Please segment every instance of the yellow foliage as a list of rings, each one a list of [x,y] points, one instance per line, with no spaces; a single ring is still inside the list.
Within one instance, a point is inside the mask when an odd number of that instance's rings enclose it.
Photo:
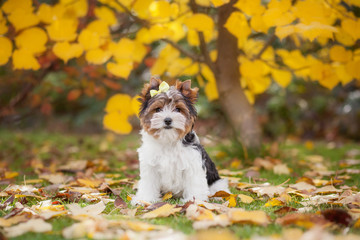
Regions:
[[[204,90],[208,100],[210,101],[217,100],[219,98],[219,94],[217,89],[216,82],[209,81],[211,82],[207,82],[205,86],[205,90]]]
[[[318,80],[319,83],[323,86],[329,89],[331,89],[336,86],[339,82],[339,79],[338,79],[335,71],[331,65],[322,63],[323,62],[318,61],[318,62],[310,66],[310,76],[312,80]]]
[[[154,19],[158,22],[159,21],[168,21],[171,16],[172,16],[175,18],[177,16],[178,12],[177,4],[170,4],[169,2],[162,0],[158,1],[154,1],[150,4],[149,9],[150,15],[153,21]]]
[[[142,43],[147,44],[149,44],[154,41],[164,38],[170,38],[170,40],[173,33],[173,31],[172,30],[164,26],[165,25],[155,24],[157,25],[152,25],[149,29],[143,28],[138,31],[135,39]]]
[[[261,0],[238,0],[236,4],[233,6],[239,9],[247,15],[249,16],[260,15],[264,12],[265,8],[261,3]]]
[[[116,94],[109,99],[106,105],[105,110],[108,113],[115,112],[119,112],[125,115],[131,115],[134,113],[131,107],[131,98],[129,95],[125,94]]]
[[[329,53],[330,55],[330,59],[333,61],[343,62],[347,62],[351,60],[352,58],[352,52],[347,50],[342,46],[338,45],[336,45],[331,48]]]
[[[48,5],[49,4],[42,3],[39,7],[37,13],[37,15],[40,21],[45,23],[50,24],[52,22],[53,18],[52,6]]]
[[[347,19],[349,18],[342,20],[341,24],[341,28],[355,40],[359,39],[360,37],[360,19],[356,19],[358,20],[356,21],[352,19]]]
[[[192,60],[189,58],[177,58],[170,62],[169,61],[169,65],[167,69],[167,73],[168,73],[170,77],[173,77],[181,75],[194,75],[198,72],[198,68],[196,64],[193,64]]]
[[[246,89],[245,88],[244,92],[247,99],[250,104],[254,104],[255,102],[255,95],[250,91]]]
[[[308,25],[316,22],[321,24],[328,25],[332,25],[335,21],[337,16],[335,15],[333,11],[329,10],[328,6],[327,6],[325,1],[321,0],[306,0],[302,1],[298,1],[295,5],[292,10],[295,16],[299,18],[300,22],[305,24]]]
[[[13,11],[11,13],[8,17],[9,22],[15,27],[16,31],[18,31],[25,28],[33,26],[39,23],[39,19],[32,11],[32,7],[30,8],[20,8],[18,5],[18,8],[17,8]]]
[[[0,55],[0,66],[6,64],[11,56],[12,52],[12,44],[11,40],[5,37],[0,36],[0,44],[1,48]]]
[[[251,32],[251,30],[249,26],[246,18],[244,14],[236,11],[237,12],[233,12],[228,19],[225,25],[224,25],[227,30],[231,33],[238,38],[239,41],[247,39]]]
[[[356,60],[354,60],[347,63],[345,67],[349,75],[356,79],[360,80],[360,59]]]
[[[35,27],[24,30],[15,38],[16,47],[26,49],[30,52],[36,54],[36,53],[40,53],[46,50],[46,49],[45,45],[48,39],[46,32],[42,29],[38,27]]]
[[[355,44],[355,40],[346,32],[341,28],[337,28],[338,30],[339,31],[334,34],[335,36],[336,41],[337,41],[342,44],[346,46],[353,46]]]
[[[212,31],[214,26],[214,23],[212,18],[207,15],[200,13],[196,14],[194,14],[184,20],[184,24],[190,29],[195,30],[201,32]]]
[[[106,66],[108,71],[114,75],[118,77],[124,78],[127,79],[129,75],[133,68],[133,62],[127,59],[116,59],[118,60],[114,63],[115,62],[108,62]]]
[[[292,77],[291,73],[288,71],[272,68],[271,69],[271,73],[273,78],[281,87],[285,88],[290,84]]]
[[[183,27],[182,21],[179,19],[180,20],[173,21],[163,24],[163,26],[167,29],[168,29],[167,31],[171,32],[171,36],[169,36],[169,40],[170,39],[176,42],[180,40],[186,36],[186,34]]]
[[[141,62],[147,52],[146,48],[143,44],[138,41],[135,41],[128,38],[121,38],[118,43],[114,43],[114,41],[110,46],[110,50],[113,54],[115,56],[116,60],[120,60],[120,59],[138,62]]]
[[[269,27],[276,26],[283,26],[289,24],[295,20],[295,17],[291,11],[289,11],[291,6],[291,1],[289,0],[283,0],[279,1],[277,0],[273,0],[268,4],[268,8],[263,15],[263,20],[265,24]]]
[[[85,17],[88,11],[88,0],[75,0],[77,1],[71,0],[60,0],[60,4],[64,6],[66,8],[67,14],[68,14],[72,17]]]
[[[295,25],[295,32],[296,32],[302,35],[305,39],[309,39],[311,41],[318,37],[333,38],[333,33],[334,33],[338,31],[335,27],[328,25],[323,24],[316,22],[310,23],[312,24],[307,25],[300,23]]]
[[[83,51],[83,47],[79,44],[75,43],[71,44],[68,42],[58,42],[53,46],[53,50],[54,54],[64,61],[66,63],[69,59],[78,57],[82,55]]]
[[[17,10],[18,8],[27,9],[31,11],[32,9],[32,0],[8,0],[6,1],[5,1],[1,8],[5,13],[9,14]]]
[[[140,18],[147,18],[149,15],[149,7],[153,0],[136,0],[133,5],[132,10],[134,10]]]
[[[334,67],[336,74],[338,78],[341,82],[344,86],[345,85],[353,80],[353,78],[346,69],[346,66],[342,64],[336,63],[332,65]]]
[[[16,69],[20,69],[29,70],[27,69],[38,70],[40,67],[40,65],[37,60],[31,52],[26,49],[17,49],[19,50],[15,50],[12,57],[13,63],[13,68]]]
[[[102,49],[100,48],[96,48],[98,49],[92,49],[87,51],[85,57],[87,61],[88,62],[94,64],[102,64],[109,60],[112,55],[111,51]]]
[[[189,45],[194,46],[199,46],[200,44],[198,33],[197,31],[190,29],[189,29],[187,33],[187,40],[189,44]],[[204,33],[203,31],[205,42],[210,42],[212,38],[212,31],[205,31]]]
[[[168,44],[162,49],[157,60],[151,69],[151,74],[154,75],[160,75],[164,73],[170,63],[180,56],[180,55],[179,51]]]
[[[241,75],[244,77],[249,79],[256,78],[263,76],[269,73],[270,69],[269,68],[265,63],[260,60],[256,60],[252,61],[244,58],[244,59],[241,60],[240,69]]]
[[[131,101],[132,112],[137,116],[139,116],[141,104],[139,100],[138,101],[139,97],[138,95],[137,95],[133,97]]]
[[[46,27],[48,34],[50,38],[51,39],[55,41],[74,41],[77,36],[76,32],[78,23],[77,19],[55,19],[50,25]]]
[[[268,25],[269,24],[265,22],[262,15],[256,15],[252,17],[250,21],[250,25],[253,30],[260,32],[267,33],[268,29],[269,29]]]
[[[128,134],[132,131],[132,127],[130,123],[128,121],[128,116],[124,114],[120,114],[117,112],[112,112],[105,115],[103,120],[103,124],[106,129],[113,131],[119,134]]]
[[[78,38],[78,42],[82,45],[85,50],[95,49],[97,48],[101,45],[100,40],[100,36],[95,32],[91,31],[87,29],[83,29],[80,33]]]
[[[199,6],[210,7],[211,5],[211,1],[209,0],[195,0],[196,4],[201,5]]]
[[[219,7],[230,2],[230,0],[211,0],[211,2],[214,6],[215,7]]]
[[[96,17],[101,20],[105,22],[110,26],[111,26],[117,23],[117,19],[114,12],[109,8],[105,6],[100,6],[102,7],[96,7],[94,11]]]

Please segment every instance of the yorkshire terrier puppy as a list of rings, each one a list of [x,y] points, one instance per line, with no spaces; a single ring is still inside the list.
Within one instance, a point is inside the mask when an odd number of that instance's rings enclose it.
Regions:
[[[137,192],[131,203],[134,205],[141,204],[141,201],[150,202],[156,202],[161,200],[161,195],[171,191],[174,197],[180,197],[182,202],[185,202],[196,199],[206,201],[208,197],[221,190],[229,192],[227,179],[221,179],[214,164],[200,143],[199,139],[193,129],[195,121],[197,117],[197,112],[194,105],[197,99],[198,93],[198,88],[191,88],[191,79],[183,82],[177,81],[175,85],[170,87],[167,83],[155,78],[151,78],[150,82],[144,86],[139,99],[141,103],[140,116],[141,125],[142,145],[138,150],[140,166],[140,178]]]

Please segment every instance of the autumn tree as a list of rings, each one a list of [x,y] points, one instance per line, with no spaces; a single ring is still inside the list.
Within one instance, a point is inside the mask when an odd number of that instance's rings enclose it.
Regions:
[[[105,76],[108,85],[115,85],[114,79],[127,80],[132,70],[139,67],[143,63],[150,68],[151,75],[157,75],[163,78],[176,78],[182,76],[192,76],[204,90],[210,102],[219,99],[223,110],[234,130],[238,139],[247,147],[259,147],[261,138],[261,131],[252,105],[256,96],[264,92],[274,82],[282,87],[286,88],[293,78],[300,78],[310,81],[316,81],[325,88],[332,89],[339,84],[344,85],[354,80],[360,81],[360,2],[356,0],[274,0],[267,1],[253,0],[176,0],[172,1],[160,0],[101,0],[97,1],[77,0],[61,0],[55,4],[51,4],[28,0],[7,0],[1,5],[0,18],[0,64],[21,70],[44,71],[59,58],[65,63],[74,58],[84,58],[88,64],[106,68]],[[127,118],[135,113],[138,106],[134,96],[130,96],[125,93],[110,98],[106,108],[107,114],[104,119],[105,127],[120,133],[127,133],[132,130]],[[82,93],[78,91],[73,93],[73,97]]]

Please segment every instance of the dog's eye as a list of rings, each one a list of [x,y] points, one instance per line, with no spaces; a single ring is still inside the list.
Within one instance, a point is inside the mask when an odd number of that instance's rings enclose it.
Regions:
[[[157,112],[161,112],[161,108],[157,108],[156,107],[155,112],[159,113]]]
[[[181,109],[180,108],[176,108],[175,111],[176,112],[181,112]]]

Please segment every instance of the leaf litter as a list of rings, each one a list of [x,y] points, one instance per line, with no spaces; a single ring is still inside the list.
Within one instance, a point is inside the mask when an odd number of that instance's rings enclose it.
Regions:
[[[229,179],[230,186],[237,190],[237,194],[231,194],[221,191],[210,197],[210,202],[196,200],[185,203],[175,203],[171,192],[165,193],[160,203],[144,203],[143,206],[133,207],[128,203],[133,192],[130,188],[136,184],[133,176],[109,172],[109,164],[106,160],[98,159],[94,161],[84,160],[71,161],[60,164],[52,163],[46,167],[40,160],[31,161],[38,178],[15,183],[14,179],[19,176],[18,172],[3,170],[1,176],[11,183],[0,191],[0,208],[4,213],[0,219],[0,231],[7,237],[15,237],[30,232],[53,234],[53,227],[48,221],[54,218],[71,218],[76,222],[61,231],[62,236],[67,239],[78,238],[109,239],[119,238],[140,239],[158,239],[165,236],[170,239],[200,239],[204,236],[215,236],[212,227],[223,228],[235,225],[252,225],[263,227],[270,225],[283,225],[283,233],[278,236],[261,237],[261,239],[291,239],[316,239],[320,236],[332,239],[359,239],[359,235],[349,234],[334,236],[332,230],[335,228],[344,231],[360,228],[360,194],[357,186],[347,186],[342,183],[358,172],[359,159],[354,159],[359,156],[358,151],[349,151],[349,158],[338,162],[338,171],[330,170],[327,161],[323,156],[311,155],[298,163],[308,170],[301,176],[294,175],[293,170],[279,159],[273,157],[257,158],[249,169],[234,171],[225,168],[219,171],[222,176]],[[185,218],[192,222],[192,226],[197,232],[189,236],[168,226],[149,223],[150,219],[168,218],[172,216]],[[274,185],[268,180],[259,177],[262,169],[283,176],[287,176],[296,182],[292,184],[286,181],[279,185]],[[237,239],[233,232],[226,231],[226,239]],[[127,167],[123,166],[121,172],[127,172]],[[326,206],[324,210],[319,206]],[[252,236],[253,240],[258,236]]]

